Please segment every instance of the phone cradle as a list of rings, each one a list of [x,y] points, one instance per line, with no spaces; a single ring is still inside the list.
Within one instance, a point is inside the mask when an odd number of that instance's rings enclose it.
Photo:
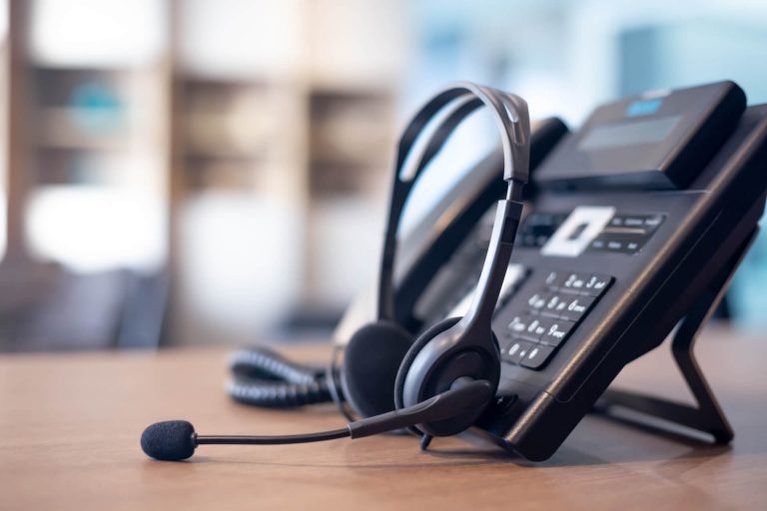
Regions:
[[[722,300],[735,272],[756,236],[758,232],[758,226],[719,274],[712,279],[706,290],[692,306],[680,323],[671,343],[671,349],[677,365],[697,403],[697,407],[626,390],[612,389],[606,390],[596,404],[594,410],[609,416],[614,408],[628,409],[694,430],[712,435],[716,444],[727,444],[733,439],[733,431],[704,376],[694,356],[693,349],[699,334]]]

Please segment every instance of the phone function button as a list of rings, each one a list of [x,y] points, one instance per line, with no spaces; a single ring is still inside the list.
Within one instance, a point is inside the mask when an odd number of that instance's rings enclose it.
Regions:
[[[550,320],[546,326],[545,332],[543,334],[540,339],[541,343],[555,348],[565,341],[570,332],[576,323],[562,319],[559,320]]]
[[[546,244],[551,236],[567,217],[567,214],[547,213],[530,213],[522,224],[519,229],[519,234],[516,243],[522,247],[533,248],[539,248]]]
[[[506,361],[518,364],[524,359],[525,359],[533,347],[539,345],[534,345],[533,343],[519,339],[513,339],[512,341],[502,353],[502,358]]]
[[[606,252],[630,254],[634,254],[641,250],[644,245],[663,222],[666,217],[662,214],[616,214],[609,223],[590,243],[589,250],[600,252]]]
[[[648,215],[644,217],[643,222],[643,226],[650,231],[652,231],[662,224],[665,218],[665,215],[659,214],[653,215]]]
[[[622,240],[618,239],[611,239],[607,241],[607,250],[617,251],[621,252],[627,250],[624,245],[626,243]]]
[[[555,347],[538,344],[533,346],[526,352],[525,356],[521,358],[520,363],[523,366],[532,369],[539,369],[546,363],[553,353]]]

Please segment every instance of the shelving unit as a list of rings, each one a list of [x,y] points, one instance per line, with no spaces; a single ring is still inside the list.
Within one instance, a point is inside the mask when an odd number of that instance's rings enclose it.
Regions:
[[[348,2],[299,0],[261,3],[261,10],[244,0],[176,2],[178,23],[175,34],[177,54],[174,78],[178,94],[176,122],[178,173],[176,181],[182,222],[177,248],[183,308],[198,313],[185,316],[179,329],[190,342],[208,341],[211,335],[242,343],[281,316],[284,324],[302,324],[304,317],[327,322],[342,310],[374,262],[378,250],[381,213],[386,192],[379,184],[387,169],[393,140],[398,71],[403,60],[397,44],[375,50],[390,57],[390,66],[369,66],[370,59],[357,36],[397,39],[398,33],[381,33],[381,28],[396,26],[395,20],[383,24],[374,2],[364,1],[351,6]],[[348,13],[350,8],[360,16],[327,16],[338,10]],[[220,271],[222,267],[239,268],[237,272]],[[328,48],[328,39],[341,44]]]
[[[10,0],[14,56],[10,61],[14,126],[27,124],[10,139],[11,196],[8,252],[23,253],[29,261],[54,261],[82,273],[127,267],[143,272],[166,271],[173,277],[170,342],[247,342],[277,325],[276,320],[301,315],[295,311],[340,311],[374,263],[386,193],[385,179],[393,145],[399,70],[404,61],[397,19],[382,19],[376,2],[325,0],[321,9],[314,0],[142,0],[135,6],[140,16],[113,1],[86,1],[80,10],[65,10],[54,0]],[[113,7],[125,16],[127,29],[109,15]],[[370,66],[370,50],[387,65]],[[112,44],[112,50],[98,47],[103,39]],[[146,20],[146,33],[137,29]]]
[[[197,67],[175,68],[176,97],[175,130],[177,153],[177,170],[174,181],[178,208],[176,219],[179,228],[176,246],[177,299],[181,312],[175,319],[176,331],[189,342],[206,342],[212,337],[232,342],[244,342],[289,307],[301,293],[300,270],[305,256],[302,243],[304,230],[303,203],[305,195],[303,102],[293,89],[280,87],[280,83],[245,70],[240,73],[211,72],[205,76]]]
[[[370,179],[391,156],[389,152],[392,145],[391,127],[394,121],[393,116],[395,102],[391,91],[377,91],[371,90],[355,91],[321,89],[312,91],[309,98],[310,109],[309,178],[310,195],[320,199],[351,194],[375,194],[376,179]]]
[[[384,202],[388,195],[388,166],[394,144],[395,100],[394,91],[374,87],[342,89],[323,86],[311,91],[309,98],[309,129],[310,133],[308,157],[308,200],[307,204],[309,227],[308,250],[313,256],[309,261],[306,278],[306,297],[301,308],[314,312],[311,316],[316,317],[326,313],[332,321],[333,311],[343,307],[345,298],[352,295],[359,286],[360,278],[369,274],[377,259],[382,229]]]
[[[190,77],[184,77],[182,82],[181,135],[185,141],[184,153],[185,187],[194,190],[217,188],[248,189],[259,189],[259,172],[269,157],[270,148],[268,142],[275,137],[273,124],[261,113],[269,108],[269,97],[265,87],[247,82],[230,82]]]
[[[167,229],[166,154],[159,127],[167,122],[161,106],[163,99],[159,92],[163,79],[156,63],[150,61],[145,67],[69,66],[64,63],[49,66],[32,57],[26,72],[28,77],[27,114],[30,124],[26,141],[26,169],[30,186],[26,197],[27,237],[31,249],[40,258],[57,260],[67,266],[90,272],[122,267],[145,271],[156,271],[164,265],[168,250],[165,239]],[[87,242],[93,239],[104,240],[96,249]]]

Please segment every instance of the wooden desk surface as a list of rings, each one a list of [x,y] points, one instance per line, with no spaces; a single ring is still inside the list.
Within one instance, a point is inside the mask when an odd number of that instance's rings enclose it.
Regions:
[[[202,446],[190,463],[156,462],[145,457],[139,447],[140,432],[152,421],[171,418],[189,418],[200,433],[281,434],[336,428],[344,424],[331,406],[291,412],[257,410],[232,403],[223,394],[226,352],[219,350],[172,351],[161,353],[104,353],[65,355],[20,355],[0,357],[0,510],[74,509],[358,509],[617,509],[767,509],[767,375],[767,340],[717,330],[708,332],[698,346],[699,358],[737,433],[730,448],[677,440],[596,416],[587,417],[550,461],[533,465],[499,453],[478,452],[458,439],[438,439],[429,453],[421,453],[413,437],[386,436],[294,446],[238,447]],[[672,396],[686,396],[663,347],[627,368],[620,381]],[[297,349],[304,358],[324,359],[325,348]]]

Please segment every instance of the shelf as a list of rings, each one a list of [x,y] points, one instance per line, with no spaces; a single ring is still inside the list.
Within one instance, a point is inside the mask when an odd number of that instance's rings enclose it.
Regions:
[[[248,296],[259,302],[259,307],[238,305],[251,334],[304,297],[341,304],[357,283],[361,266],[347,273],[348,262],[335,263],[336,240],[315,253],[310,240],[326,230],[342,243],[365,236],[388,188],[386,178],[394,144],[396,101],[394,81],[379,79],[397,68],[395,59],[387,57],[385,73],[370,51],[393,56],[396,48],[382,40],[400,17],[380,18],[388,9],[367,0],[353,8],[331,0],[321,7],[308,0],[284,0],[264,3],[247,0],[153,0],[147,33],[130,29],[124,38],[111,27],[134,27],[139,16],[118,0],[88,2],[90,12],[59,6],[56,0],[47,0],[34,8],[14,9],[10,31],[23,43],[10,65],[19,80],[13,100],[16,115],[29,121],[18,135],[14,165],[26,172],[17,200],[22,224],[34,215],[35,248],[53,259],[78,265],[123,264],[118,251],[130,251],[160,254],[181,286],[201,281],[200,290],[178,297],[185,319],[202,317],[207,328],[226,316],[195,305],[211,289],[224,289],[209,306],[221,311],[231,310],[230,296]],[[105,237],[115,247],[97,247],[91,256],[85,237],[90,228],[99,236],[114,223],[112,236],[133,235],[135,248]],[[90,25],[80,20],[110,14],[114,3],[127,20],[112,18]],[[271,256],[271,262],[229,264],[225,261],[242,248],[242,261]],[[93,44],[95,34],[109,40],[119,55]],[[214,252],[204,265],[194,263],[197,252]],[[326,45],[330,34],[356,44]],[[313,265],[329,273],[310,282]],[[292,294],[286,293],[285,274],[293,275]],[[333,279],[341,272],[349,279],[339,288]],[[354,14],[345,17],[325,15],[338,10]],[[143,211],[141,200],[160,200]],[[243,279],[242,272],[255,271],[253,280]],[[192,237],[198,241],[193,250],[185,249]],[[195,204],[205,210],[194,218]],[[371,43],[358,40],[372,33]],[[256,322],[254,310],[265,311]],[[57,208],[70,209],[58,218]],[[140,215],[130,216],[137,203]],[[204,282],[196,277],[210,271]],[[187,229],[191,217],[198,225]],[[68,242],[64,230],[75,234]]]
[[[183,132],[186,157],[200,157],[228,159],[265,159],[282,141],[279,135],[283,123],[275,104],[271,89],[263,84],[240,81],[230,82],[218,79],[205,80],[181,78],[182,95],[180,117],[181,128]]]
[[[313,163],[309,169],[309,193],[312,200],[342,199],[352,197],[359,197],[359,200],[365,200],[364,197],[372,197],[384,189],[386,173],[384,167],[372,167],[368,164],[361,166],[349,161],[341,163],[323,164]]]
[[[31,76],[34,87],[34,97],[37,104],[43,107],[60,106],[119,106],[127,95],[128,84],[138,72],[137,70],[87,67],[64,67],[60,68],[33,66]]]
[[[133,74],[109,70],[86,68],[55,69],[36,66],[31,74],[33,95],[32,116],[36,124],[31,141],[33,145],[50,148],[102,151],[126,151],[134,144],[132,138],[135,132],[131,115],[134,104],[129,100]]]
[[[35,177],[37,185],[95,185],[104,184],[107,180],[105,174],[97,169],[97,165],[93,163],[94,158],[86,152],[55,149],[45,149],[37,152]]]
[[[124,112],[120,110],[115,111],[69,107],[46,107],[37,112],[37,144],[45,147],[67,149],[84,149],[98,151],[121,151],[128,150],[131,146],[131,131]]]
[[[313,92],[310,98],[309,184],[310,195],[317,194],[324,197],[362,194],[367,195],[373,192],[391,156],[390,152],[393,145],[393,136],[391,129],[392,107],[393,101],[390,95],[376,91],[360,91],[324,90]]]
[[[121,151],[95,151],[91,149],[48,147],[38,147],[29,163],[34,177],[32,182],[37,185],[48,185],[46,184],[85,186],[113,186],[132,187],[138,185],[147,186],[146,176],[153,177],[155,172],[152,159],[138,153]]]
[[[205,161],[186,164],[184,178],[186,188],[191,191],[216,190],[256,190],[260,188],[260,174],[263,169],[253,163],[246,161],[209,162]]]
[[[209,149],[195,148],[190,148],[186,150],[184,158],[189,161],[203,161],[222,160],[232,162],[257,162],[266,160],[267,153],[263,152],[242,152],[235,150],[231,150],[224,148],[213,148]]]

